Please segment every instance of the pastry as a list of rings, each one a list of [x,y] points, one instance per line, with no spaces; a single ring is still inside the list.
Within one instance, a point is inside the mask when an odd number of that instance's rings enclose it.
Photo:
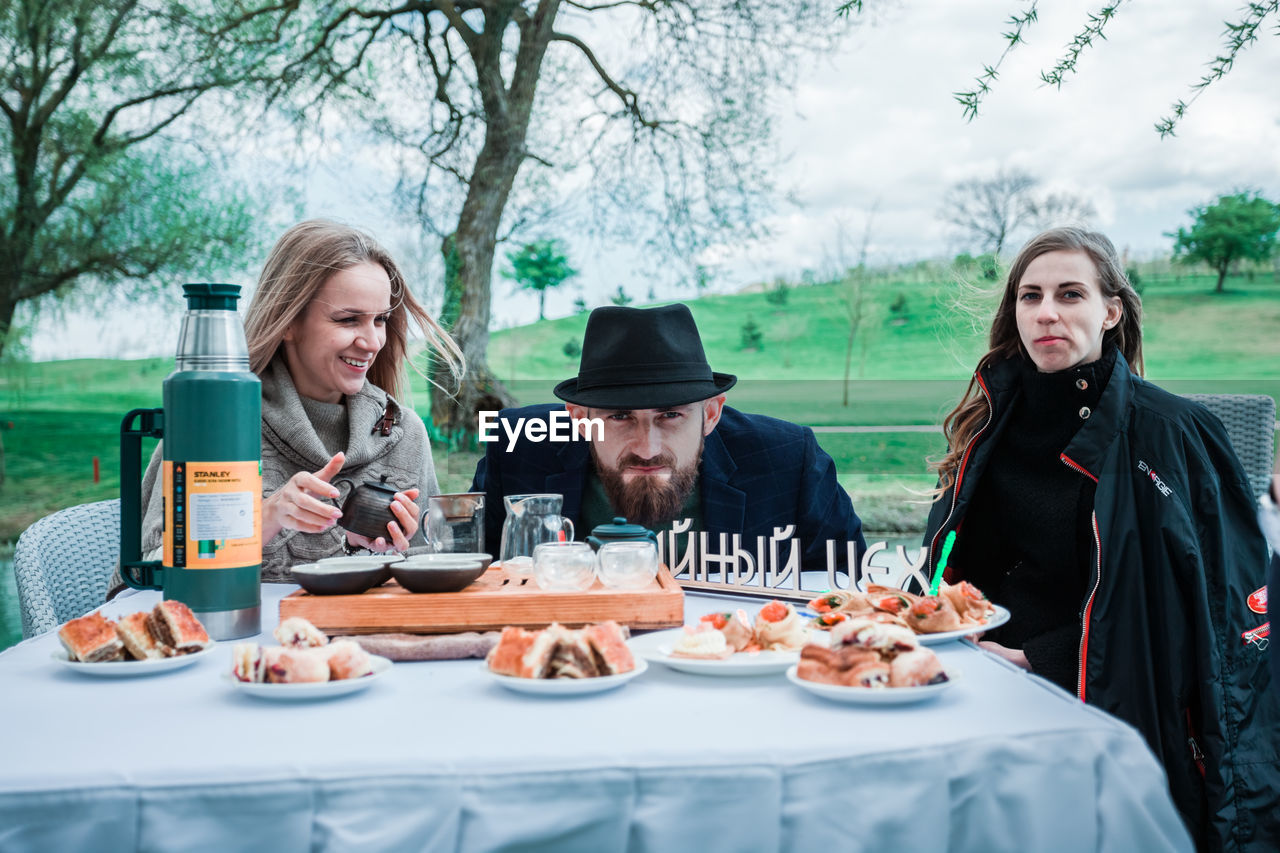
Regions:
[[[568,630],[554,623],[544,633],[553,636],[553,645],[545,676],[549,678],[591,678],[602,674],[596,664],[592,648],[581,631]]]
[[[929,649],[923,647],[897,655],[890,664],[890,686],[897,687],[923,686],[948,681],[947,677],[937,656]]]
[[[303,683],[326,682],[330,680],[330,670],[327,653],[318,649],[295,649],[281,648],[270,650],[273,654],[268,654],[265,667],[266,681],[273,683]]]
[[[373,673],[372,660],[368,653],[358,644],[349,640],[339,640],[324,646],[323,653],[327,656],[330,680],[342,680],[369,675]]]
[[[984,594],[974,585],[966,581],[962,581],[958,584],[952,585],[944,583],[940,585],[940,595],[946,598],[956,610],[962,620],[979,624],[985,623],[994,612],[994,607]]]
[[[328,637],[307,620],[299,617],[291,617],[282,621],[273,632],[273,636],[282,646],[294,648],[306,648],[324,646],[329,642]]]
[[[791,651],[800,649],[807,640],[808,634],[803,620],[791,605],[775,600],[762,607],[757,616],[755,627],[755,639],[762,649]]]
[[[148,625],[154,637],[166,647],[166,654],[172,656],[200,651],[211,646],[212,642],[204,628],[187,605],[179,601],[167,600],[156,604],[151,613]]]
[[[963,625],[959,615],[954,607],[947,599],[940,596],[924,596],[912,604],[906,618],[911,628],[918,633],[940,633],[960,629]]]
[[[626,638],[623,627],[611,620],[587,626],[581,630],[592,650],[598,670],[603,675],[613,675],[629,672],[635,669],[635,661],[630,649],[626,644]]]
[[[716,660],[726,659],[734,655],[734,650],[728,643],[724,633],[705,623],[695,627],[686,627],[684,635],[671,651],[670,657],[680,658]]]
[[[724,634],[727,644],[734,652],[752,650],[758,648],[755,637],[755,633],[744,610],[738,609],[735,613],[721,612],[708,614],[702,617],[700,621],[710,625]]]
[[[85,616],[71,620],[59,628],[58,635],[70,660],[85,662],[95,662],[121,660],[124,656],[124,646],[115,629],[115,624],[96,611]]]
[[[240,643],[233,646],[233,677],[242,682],[259,683],[265,681],[265,671],[264,650],[256,643]]]
[[[152,634],[148,626],[148,612],[142,611],[125,617],[115,624],[115,630],[131,658],[137,660],[152,660],[163,659],[166,655],[161,645]]]

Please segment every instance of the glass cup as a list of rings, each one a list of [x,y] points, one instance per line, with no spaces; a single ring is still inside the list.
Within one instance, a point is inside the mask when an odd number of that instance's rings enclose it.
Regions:
[[[611,588],[628,590],[639,589],[649,586],[657,575],[658,561],[656,546],[651,541],[616,541],[602,544],[597,555],[599,576],[602,583]]]
[[[595,554],[586,543],[565,541],[543,543],[535,546],[533,560],[533,578],[541,589],[552,591],[580,591],[588,589],[595,581]]]

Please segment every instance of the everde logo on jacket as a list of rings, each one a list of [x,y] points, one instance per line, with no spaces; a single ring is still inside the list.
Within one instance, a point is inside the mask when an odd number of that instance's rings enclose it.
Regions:
[[[1138,460],[1138,469],[1148,477],[1162,495],[1169,497],[1173,491],[1154,470],[1143,460]]]

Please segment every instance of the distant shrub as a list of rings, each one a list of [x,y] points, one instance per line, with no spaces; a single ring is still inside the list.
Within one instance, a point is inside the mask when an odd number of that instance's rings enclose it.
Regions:
[[[775,282],[775,288],[765,291],[765,299],[770,304],[778,306],[782,306],[787,305],[790,289],[784,279],[779,278]]]
[[[1145,285],[1142,280],[1142,276],[1139,270],[1135,267],[1130,267],[1125,270],[1126,277],[1128,278],[1130,283],[1138,294],[1142,294]]]
[[[633,297],[626,293],[622,285],[619,285],[615,294],[610,297],[612,304],[619,306],[625,306],[630,304],[634,301]]]
[[[573,306],[574,312],[578,314],[585,313],[589,310],[587,303],[584,297],[580,296],[575,299]]]
[[[895,300],[889,305],[889,310],[893,315],[905,317],[907,314],[908,301],[904,293],[900,291],[896,295]]]
[[[582,353],[581,345],[576,338],[571,338],[563,345],[562,350],[566,356],[571,359],[576,359],[580,357]]]
[[[759,325],[755,322],[752,316],[748,315],[740,330],[741,338],[741,349],[746,350],[754,350],[761,351],[764,347],[764,337],[763,332]]]

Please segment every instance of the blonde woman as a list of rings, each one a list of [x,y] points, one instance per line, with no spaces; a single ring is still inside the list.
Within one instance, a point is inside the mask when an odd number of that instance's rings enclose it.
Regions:
[[[966,395],[944,422],[949,451],[939,465],[940,495],[930,515],[925,539],[933,572],[946,536],[956,534],[947,579],[972,581],[1013,614],[1009,622],[980,643],[988,651],[1042,676],[1137,727],[1165,766],[1174,801],[1201,849],[1280,849],[1280,703],[1266,695],[1268,676],[1262,649],[1241,637],[1267,620],[1250,603],[1264,583],[1266,552],[1248,482],[1221,423],[1203,407],[1142,379],[1141,306],[1110,241],[1099,233],[1064,227],[1037,235],[1013,261],[991,331],[989,352],[982,358]]]
[[[440,493],[427,434],[421,418],[401,401],[407,390],[406,355],[411,320],[417,323],[435,353],[459,374],[463,367],[461,351],[411,294],[399,269],[387,251],[364,232],[333,222],[313,219],[291,227],[273,246],[244,319],[251,368],[262,381],[263,581],[290,581],[290,567],[360,547],[375,551],[402,550],[420,542],[418,498]],[[348,491],[364,481],[379,482],[397,489],[385,535],[368,539],[335,526]],[[143,551],[152,552],[162,546],[158,449],[144,479]]]

